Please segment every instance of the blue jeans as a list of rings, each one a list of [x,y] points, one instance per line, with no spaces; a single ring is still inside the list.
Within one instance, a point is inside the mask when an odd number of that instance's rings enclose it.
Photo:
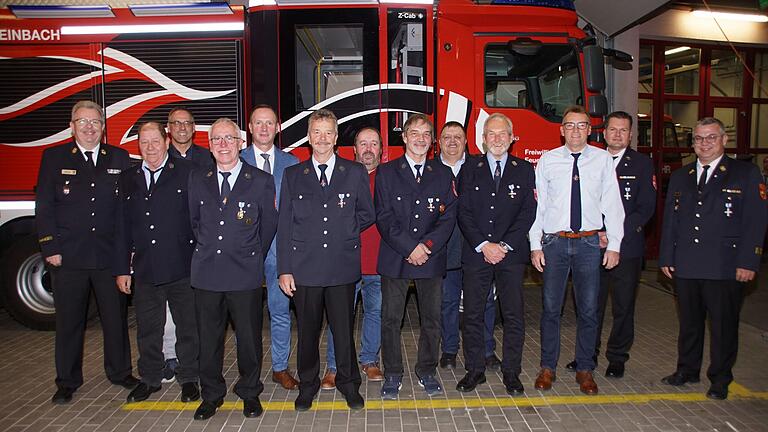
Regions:
[[[357,282],[355,293],[355,300],[362,290],[363,311],[362,342],[358,361],[362,364],[378,363],[381,340],[381,305],[382,301],[381,290],[381,279],[379,275],[363,275],[361,281]],[[335,372],[336,368],[335,352],[333,339],[333,335],[329,325],[327,331],[327,359],[328,369]]]
[[[288,361],[290,353],[291,341],[291,331],[290,298],[285,295],[279,287],[275,256],[271,249],[265,261],[265,273],[267,289],[268,307],[270,318],[271,354],[273,371],[282,371],[288,369]]]
[[[441,326],[442,346],[442,352],[446,354],[457,354],[459,349],[459,308],[461,299],[462,285],[462,270],[448,270],[442,284]],[[485,343],[485,356],[488,357],[494,354],[496,343],[494,336],[495,317],[496,317],[494,290],[490,290],[484,313],[485,327],[484,335]]]
[[[596,366],[593,357],[595,352],[600,281],[601,252],[597,235],[573,239],[565,238],[552,234],[545,234],[542,239],[542,244],[545,260],[542,295],[543,311],[541,319],[541,367],[555,370],[560,355],[560,319],[569,272],[572,274],[574,296],[578,310],[576,340],[576,353],[575,358],[579,371],[591,371]]]

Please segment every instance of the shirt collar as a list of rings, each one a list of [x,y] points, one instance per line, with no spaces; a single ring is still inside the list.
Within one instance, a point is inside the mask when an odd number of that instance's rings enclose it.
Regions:
[[[415,166],[417,163],[406,154],[404,156],[407,162],[413,171],[416,172],[416,170]],[[423,169],[426,164],[427,160],[425,156],[425,160],[418,164],[421,166],[421,172],[423,175]]]
[[[452,166],[445,162],[444,158],[443,157],[441,152],[440,156],[440,159],[442,163],[450,168],[453,172],[454,176],[457,176],[466,160],[466,152],[464,152],[459,160],[457,160],[453,166]]]
[[[252,144],[253,152],[254,152],[254,156],[258,158],[262,158],[262,153],[265,153],[269,155],[270,163],[274,163],[275,150],[275,146],[273,144],[267,152],[263,151],[259,148],[256,146]]]
[[[710,169],[714,169],[720,162],[724,155],[724,154],[712,161],[708,164],[710,168]],[[697,157],[697,169],[699,170],[703,170],[703,163],[702,165],[700,161]]]
[[[81,153],[84,158],[85,156],[85,152],[88,151],[92,151],[93,153],[94,161],[97,156],[99,152],[100,148],[100,143],[97,144],[93,149],[89,150],[83,147],[80,143],[76,141],[76,144]]]
[[[165,166],[169,158],[170,157],[167,153],[163,161],[160,165],[160,166],[155,172],[161,171]],[[142,162],[142,168],[147,170],[151,169],[144,159]]]
[[[335,165],[336,158],[335,154],[332,154],[328,161],[325,162],[328,168],[326,170],[326,176],[327,176],[332,172]],[[319,172],[319,167],[320,163],[316,161],[316,159],[312,155],[311,160],[313,165],[316,171]]]
[[[232,179],[236,179],[237,178],[242,167],[242,161],[238,159],[237,163],[234,168],[233,168],[229,171],[231,174],[230,178]],[[216,169],[220,176],[222,171],[221,171],[217,165]]]

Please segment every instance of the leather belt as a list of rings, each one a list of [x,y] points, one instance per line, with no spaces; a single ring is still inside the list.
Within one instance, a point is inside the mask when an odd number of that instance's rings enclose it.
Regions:
[[[592,236],[598,233],[598,230],[592,230],[590,231],[581,231],[577,232],[565,231],[560,231],[554,234],[560,237],[575,239],[573,238],[579,238]]]

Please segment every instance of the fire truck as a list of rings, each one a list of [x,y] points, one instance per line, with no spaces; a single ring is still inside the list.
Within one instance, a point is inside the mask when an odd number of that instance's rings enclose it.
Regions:
[[[467,127],[470,153],[482,153],[482,124],[491,113],[502,112],[513,120],[516,143],[511,153],[535,163],[544,151],[561,145],[558,126],[567,105],[585,104],[597,127],[606,111],[604,58],[618,53],[599,47],[593,34],[578,27],[573,0],[354,0],[324,1],[298,0],[252,0],[246,6],[228,3],[140,4],[122,9],[105,6],[12,6],[0,10],[0,154],[0,295],[7,311],[20,322],[34,329],[52,329],[55,320],[54,295],[39,249],[34,224],[34,192],[41,152],[47,147],[70,141],[69,113],[76,100],[94,100],[106,108],[105,142],[123,147],[137,157],[137,123],[149,120],[165,121],[170,107],[185,106],[196,118],[196,143],[207,147],[207,132],[214,119],[228,116],[246,130],[248,107],[263,103],[275,106],[280,120],[279,147],[307,159],[307,118],[314,109],[329,108],[339,117],[339,154],[351,158],[354,133],[365,125],[381,130],[385,161],[403,154],[401,127],[409,115],[418,112],[430,115],[437,126],[454,119]]]

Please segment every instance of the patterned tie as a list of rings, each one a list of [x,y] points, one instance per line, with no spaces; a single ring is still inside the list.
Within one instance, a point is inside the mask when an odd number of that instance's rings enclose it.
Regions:
[[[230,185],[227,178],[231,175],[231,172],[220,172],[223,178],[221,189],[221,201],[223,205],[227,204],[228,197],[231,191]]]
[[[703,189],[707,181],[707,176],[708,170],[710,167],[710,165],[703,165],[703,170],[698,182],[698,192],[702,192]]]
[[[496,167],[494,173],[494,177],[495,189],[498,193],[501,177],[502,172],[501,167],[501,163],[500,161],[496,161]]]
[[[580,184],[580,180],[579,171],[577,163],[579,157],[582,153],[571,153],[574,159],[573,163],[572,174],[571,201],[571,214],[570,212],[571,230],[578,233],[581,229],[581,207]]]
[[[272,173],[271,165],[269,159],[270,155],[267,153],[261,153],[261,155],[264,159],[263,170],[264,171],[270,174]]]
[[[421,172],[420,170],[422,166],[421,164],[415,164],[414,167],[416,170],[416,182],[419,183],[420,183],[421,179]]]
[[[328,181],[325,173],[328,166],[327,164],[321,164],[317,166],[320,169],[321,173],[320,180],[320,184],[323,189],[328,185]]]

